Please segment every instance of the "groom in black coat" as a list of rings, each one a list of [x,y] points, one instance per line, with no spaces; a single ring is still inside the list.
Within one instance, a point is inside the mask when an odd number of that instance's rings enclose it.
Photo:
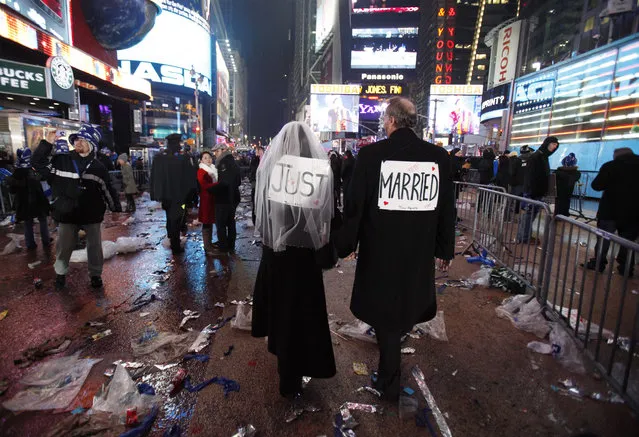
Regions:
[[[454,193],[450,159],[446,150],[419,139],[412,129],[416,124],[416,110],[413,103],[403,98],[391,98],[384,117],[384,126],[389,137],[360,149],[344,209],[344,225],[335,237],[339,255],[343,257],[356,250],[359,243],[359,253],[350,309],[354,315],[374,327],[380,350],[379,373],[376,388],[382,392],[385,399],[395,401],[399,398],[401,354],[400,338],[417,323],[430,320],[435,317],[437,308],[434,282],[436,257],[439,269],[446,270],[454,255],[455,217]]]

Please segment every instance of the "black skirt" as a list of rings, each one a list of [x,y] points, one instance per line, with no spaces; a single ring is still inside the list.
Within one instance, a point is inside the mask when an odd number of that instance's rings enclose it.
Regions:
[[[316,252],[311,249],[288,247],[284,252],[276,252],[264,246],[255,286],[252,325],[252,336],[257,337],[268,336],[268,351],[278,356],[278,370],[281,375],[308,376],[322,378],[328,378],[335,375],[336,369],[326,307],[322,270],[317,261]]]

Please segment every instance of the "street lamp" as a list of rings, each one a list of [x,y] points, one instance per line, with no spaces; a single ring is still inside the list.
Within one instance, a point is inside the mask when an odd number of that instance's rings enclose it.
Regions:
[[[199,87],[202,83],[204,79],[203,75],[200,73],[197,74],[192,64],[192,67],[190,71],[191,79],[195,84],[194,96],[195,100],[196,114],[197,121],[196,134],[196,149],[199,150],[200,146],[201,122],[200,118],[199,101]]]

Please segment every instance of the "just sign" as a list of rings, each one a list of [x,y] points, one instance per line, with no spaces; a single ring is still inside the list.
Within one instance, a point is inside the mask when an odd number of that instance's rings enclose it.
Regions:
[[[321,208],[322,195],[330,181],[329,177],[331,170],[328,160],[305,158],[288,155],[284,155],[273,168],[270,175],[268,190],[268,200],[292,206],[316,209]]]

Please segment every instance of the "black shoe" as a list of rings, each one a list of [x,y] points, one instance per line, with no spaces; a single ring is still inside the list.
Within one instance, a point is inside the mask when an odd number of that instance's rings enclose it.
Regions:
[[[589,270],[596,270],[596,260],[592,259],[591,259],[585,264],[581,264],[581,266]],[[599,272],[602,273],[605,271],[607,263],[603,262],[599,264]]]
[[[92,276],[91,279],[91,287],[98,289],[103,287],[103,282],[100,276]]]
[[[175,256],[176,255],[184,253],[185,249],[180,246],[176,247],[178,248],[172,248],[172,252]]]
[[[56,275],[55,284],[55,288],[59,290],[60,289],[64,288],[66,283],[66,276],[64,275]]]
[[[625,270],[624,266],[619,265],[617,268],[619,274],[623,276],[625,276]],[[628,278],[633,278],[634,276],[634,272],[631,268],[628,274]]]

